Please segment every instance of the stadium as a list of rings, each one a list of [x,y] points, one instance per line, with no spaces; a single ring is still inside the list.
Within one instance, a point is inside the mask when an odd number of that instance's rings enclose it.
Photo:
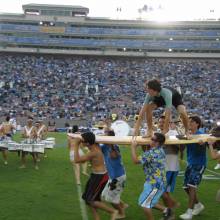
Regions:
[[[166,120],[168,109],[166,104],[164,127],[175,122],[180,131],[179,135],[183,138],[188,138],[184,133],[188,128],[184,120],[184,112],[178,109],[179,105],[184,106],[190,119],[198,124],[197,115],[201,120],[198,129],[207,134],[219,127],[220,91],[220,20],[174,21],[162,22],[139,19],[133,20],[98,17],[89,17],[90,9],[82,6],[47,4],[23,4],[23,13],[0,13],[0,122],[0,150],[2,154],[0,169],[0,196],[0,219],[9,220],[70,219],[109,219],[109,212],[112,220],[120,218],[134,220],[151,219],[137,203],[145,178],[141,165],[135,167],[130,140],[123,142],[117,132],[131,136],[140,120],[147,121],[142,123],[141,134],[150,130],[150,114],[153,128],[163,133],[159,122],[164,109],[151,99],[145,99],[146,93],[153,86],[148,83],[155,79],[159,80],[160,87],[169,89],[171,86],[181,97],[181,103],[169,110],[173,117]],[[129,208],[122,208],[126,213],[114,215],[111,207],[106,213],[101,210],[99,218],[89,208],[90,204],[81,199],[88,177],[82,174],[77,180],[75,157],[70,161],[69,154],[72,150],[76,154],[73,145],[77,143],[66,134],[78,127],[81,132],[93,131],[98,137],[114,126],[117,138],[112,136],[113,144],[120,144],[120,153],[126,172],[126,182],[121,198]],[[173,197],[178,203],[178,207],[170,207],[163,200],[159,202],[172,211],[172,217],[164,217],[161,211],[153,210],[154,219],[179,219],[220,220],[219,205],[220,195],[215,196],[219,189],[220,173],[220,165],[219,146],[212,148],[212,141],[206,138],[204,142],[207,165],[198,189],[198,195],[202,205],[201,212],[190,217],[181,216],[189,211],[187,194],[183,191],[184,173],[187,168],[188,146],[199,142],[183,142],[187,150],[180,160],[180,166]],[[157,105],[153,113],[146,108],[146,115],[139,110],[153,103]],[[92,163],[83,174],[90,174],[94,168]],[[89,149],[83,149],[83,155],[89,154]],[[138,156],[142,154],[142,149],[137,149]],[[33,134],[31,141],[26,136]],[[147,11],[148,7],[144,6],[142,10]],[[116,130],[121,122],[122,127]]]

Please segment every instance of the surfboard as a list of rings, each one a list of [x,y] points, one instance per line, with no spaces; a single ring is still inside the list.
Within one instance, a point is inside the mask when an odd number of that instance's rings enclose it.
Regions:
[[[165,144],[170,145],[187,144],[203,142],[207,142],[210,140],[211,140],[215,141],[220,140],[220,137],[218,138],[211,136],[208,134],[203,134],[201,135],[193,135],[189,138],[191,139],[179,139],[175,136],[166,137],[166,141]],[[97,134],[96,139],[96,143],[111,144],[130,145],[132,142],[132,136],[120,136],[122,137],[114,136],[98,136]],[[142,145],[148,144],[152,141],[151,140],[150,138],[144,138],[140,136],[137,136],[136,138],[137,144]],[[79,138],[82,136],[79,134],[73,134],[69,133],[67,135],[70,137],[75,138]]]

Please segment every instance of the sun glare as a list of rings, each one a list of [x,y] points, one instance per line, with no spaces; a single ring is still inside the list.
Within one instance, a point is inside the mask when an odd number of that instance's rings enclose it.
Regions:
[[[97,0],[75,0],[74,3],[70,0],[64,0],[61,4],[75,5],[79,5],[83,6],[88,7],[90,11],[89,14],[90,17],[106,17],[116,19],[128,19],[151,20],[161,22],[189,20],[220,19],[220,13],[219,0],[156,0],[111,0],[107,1]],[[19,0],[21,1],[13,0],[8,0],[1,3],[1,12],[7,12],[22,13],[22,4],[32,3],[33,2],[38,3],[42,3],[42,0]],[[56,0],[43,0],[44,4],[60,4],[60,1]]]

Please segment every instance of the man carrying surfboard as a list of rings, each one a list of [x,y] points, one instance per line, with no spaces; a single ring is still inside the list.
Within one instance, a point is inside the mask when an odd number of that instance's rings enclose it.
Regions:
[[[203,173],[204,173],[206,166],[207,162],[206,151],[206,146],[202,141],[199,143],[194,143],[188,144],[186,145],[187,153],[187,167],[185,172],[184,181],[183,187],[188,196],[188,208],[185,213],[179,216],[181,220],[182,219],[187,220],[191,220],[195,215],[199,215],[202,210],[204,209],[204,205],[199,201],[198,196],[198,187],[201,182]],[[203,133],[198,129],[201,127],[202,122],[199,116],[191,116],[190,118],[190,122],[189,124],[192,136],[193,135],[198,135]]]

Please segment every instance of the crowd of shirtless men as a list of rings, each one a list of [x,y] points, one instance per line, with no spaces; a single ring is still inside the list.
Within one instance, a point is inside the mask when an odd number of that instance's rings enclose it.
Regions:
[[[27,120],[27,124],[24,127],[21,134],[23,140],[22,143],[25,144],[30,144],[39,143],[40,141],[45,139],[47,135],[47,128],[44,124],[42,120],[37,120],[34,124],[33,117],[29,116]],[[5,122],[3,122],[0,126],[0,142],[5,144],[6,146],[12,139],[12,137],[16,130],[15,125],[12,124],[10,120],[10,116],[6,116]],[[39,169],[38,162],[40,162],[40,158],[41,156],[39,153],[35,152],[28,152],[23,150],[19,150],[18,152],[17,150],[18,155],[21,159],[21,166],[18,168],[24,169],[22,168],[26,168],[26,158],[29,153],[33,157],[34,167],[37,171]],[[8,152],[7,148],[3,147],[1,149],[4,161],[4,164],[7,165],[8,163]],[[46,153],[44,153],[44,157],[47,157]]]

